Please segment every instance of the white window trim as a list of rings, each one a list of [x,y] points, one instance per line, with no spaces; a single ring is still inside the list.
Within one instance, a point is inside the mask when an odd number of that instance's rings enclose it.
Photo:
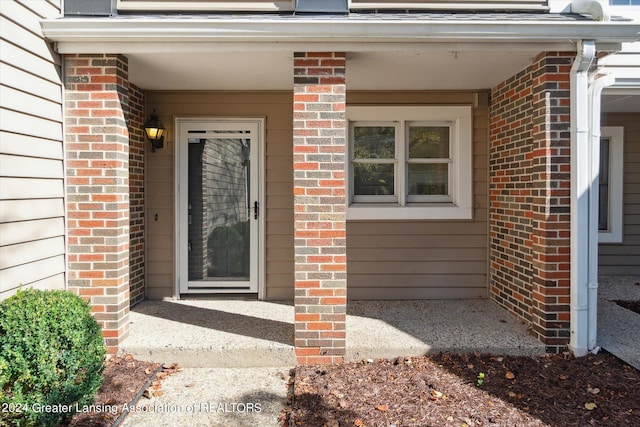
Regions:
[[[599,243],[623,243],[623,185],[624,163],[624,127],[601,127],[601,138],[605,138],[609,139],[610,158],[609,197],[609,231],[598,231],[598,239]]]
[[[413,203],[405,206],[405,189],[396,189],[401,203],[380,204],[352,203],[353,195],[351,165],[351,143],[348,144],[347,177],[348,195],[347,220],[473,220],[473,151],[472,128],[472,106],[347,106],[347,121],[373,121],[388,122],[393,121],[404,122],[408,121],[425,122],[452,122],[453,136],[450,149],[453,161],[451,165],[451,193],[453,199],[451,203]]]

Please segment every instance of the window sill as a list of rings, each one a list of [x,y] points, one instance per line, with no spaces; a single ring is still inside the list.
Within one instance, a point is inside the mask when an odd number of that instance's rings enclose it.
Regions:
[[[346,215],[348,220],[473,220],[473,211],[472,207],[462,207],[451,204],[439,204],[437,205],[418,205],[401,207],[397,205],[352,205],[347,207]]]

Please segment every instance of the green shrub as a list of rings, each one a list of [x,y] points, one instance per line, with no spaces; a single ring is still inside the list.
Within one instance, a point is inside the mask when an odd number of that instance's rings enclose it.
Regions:
[[[106,349],[104,345],[100,327],[91,315],[89,305],[78,297],[66,291],[50,291],[24,290],[0,303],[0,425],[27,426],[57,426],[62,420],[70,418],[77,409],[92,403],[102,382]]]

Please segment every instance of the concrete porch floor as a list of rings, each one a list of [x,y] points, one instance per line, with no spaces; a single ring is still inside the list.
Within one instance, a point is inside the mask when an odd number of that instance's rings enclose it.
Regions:
[[[145,301],[135,306],[130,315],[130,334],[121,346],[121,352],[129,353],[142,360],[176,363],[183,367],[295,367],[294,347],[294,308],[292,302],[270,302],[234,299],[181,300]],[[507,312],[488,299],[478,300],[383,301],[355,301],[349,303],[347,319],[347,352],[345,360],[352,361],[361,359],[419,355],[444,351],[461,352],[479,351],[500,354],[536,355],[544,353],[544,346],[527,332],[526,328]]]

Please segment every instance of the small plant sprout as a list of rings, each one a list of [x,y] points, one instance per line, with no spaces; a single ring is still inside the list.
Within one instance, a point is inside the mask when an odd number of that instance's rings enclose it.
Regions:
[[[482,372],[480,372],[477,376],[477,384],[475,384],[479,387],[483,385],[484,384],[485,374]]]

